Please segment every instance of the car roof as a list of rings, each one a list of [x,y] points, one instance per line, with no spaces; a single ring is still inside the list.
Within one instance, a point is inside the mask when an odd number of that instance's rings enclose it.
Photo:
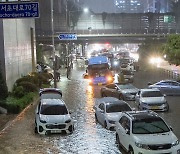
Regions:
[[[42,104],[45,105],[65,105],[65,102],[61,99],[41,99],[41,106]]]
[[[118,99],[114,97],[101,97],[103,98],[99,98],[98,101],[99,102],[107,102],[119,100],[120,99]]]
[[[157,118],[161,118],[158,114],[154,112],[149,110],[144,110],[146,111],[129,111],[124,113],[126,114],[133,120],[140,120],[144,119]]]
[[[42,88],[44,89],[40,89],[39,92],[40,96],[42,93],[49,93],[54,92],[60,94],[62,97],[62,91],[60,89],[56,88]]]
[[[106,105],[109,104],[107,105],[114,104],[127,104],[125,101],[117,99],[118,98],[112,97],[105,97],[98,99],[98,102],[101,103],[105,103]]]
[[[178,82],[175,80],[165,79],[167,80],[162,80],[156,83],[163,82]]]
[[[140,88],[141,92],[146,92],[157,91],[161,91],[159,89],[155,88],[148,88],[150,89],[147,88],[145,89],[141,89]]]

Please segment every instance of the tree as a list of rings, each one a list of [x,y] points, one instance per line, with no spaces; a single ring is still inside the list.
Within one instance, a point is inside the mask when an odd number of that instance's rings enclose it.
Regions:
[[[167,42],[164,46],[162,52],[166,55],[167,59],[168,60],[170,64],[180,65],[180,35],[175,35],[175,34],[173,35],[169,35],[167,41]]]
[[[2,74],[2,69],[0,72],[0,88],[1,86],[0,91],[0,98],[1,100],[5,100],[8,96],[8,90],[5,79],[4,78]]]
[[[107,13],[105,12],[103,12],[102,15],[103,26],[105,27],[105,22],[107,15]]]
[[[72,27],[74,30],[75,25],[76,26],[80,16],[82,12],[82,9],[78,7],[74,1],[67,1],[68,16],[68,19],[69,23],[68,24],[70,28],[71,24],[72,21]]]

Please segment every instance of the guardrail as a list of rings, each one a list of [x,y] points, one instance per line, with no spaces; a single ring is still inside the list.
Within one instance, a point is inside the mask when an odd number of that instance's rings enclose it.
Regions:
[[[180,80],[180,72],[172,70],[168,70],[163,68],[159,68],[161,73],[164,75],[165,75],[165,77],[169,79]]]

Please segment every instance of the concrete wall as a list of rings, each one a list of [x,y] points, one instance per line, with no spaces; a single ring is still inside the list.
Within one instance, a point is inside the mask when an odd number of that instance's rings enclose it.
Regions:
[[[5,79],[5,66],[4,51],[4,36],[3,25],[3,21],[1,18],[0,23],[0,41],[1,39],[0,44],[0,70],[4,77]]]
[[[31,28],[35,29],[35,23],[34,19],[5,19],[7,20],[3,20],[4,41],[4,53],[6,76],[6,80],[9,92],[10,90],[11,92],[14,83],[17,79],[24,75],[26,75],[30,72],[32,72],[32,46],[31,41],[32,37],[31,32]],[[34,50],[34,54],[36,55],[35,51],[35,47]]]

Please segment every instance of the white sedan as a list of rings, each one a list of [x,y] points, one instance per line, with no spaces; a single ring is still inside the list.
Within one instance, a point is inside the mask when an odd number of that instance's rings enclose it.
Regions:
[[[148,110],[163,111],[167,111],[169,110],[169,106],[165,97],[160,91],[159,89],[154,88],[152,89],[142,89],[137,93],[135,97],[135,101],[137,104],[139,109],[144,110]]]
[[[100,123],[102,125],[107,129],[114,130],[116,120],[117,121],[118,121],[120,116],[123,111],[132,111],[132,109],[125,101],[117,99],[118,98],[110,97],[106,97],[102,98],[99,98],[94,107],[95,113],[95,117],[96,121]]]

